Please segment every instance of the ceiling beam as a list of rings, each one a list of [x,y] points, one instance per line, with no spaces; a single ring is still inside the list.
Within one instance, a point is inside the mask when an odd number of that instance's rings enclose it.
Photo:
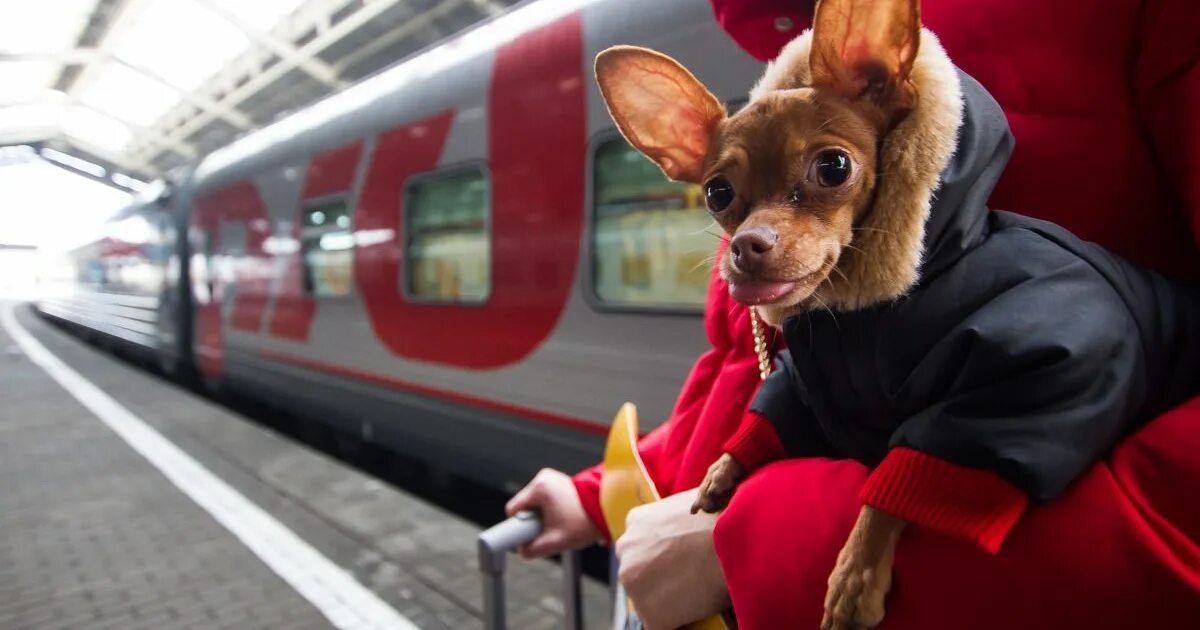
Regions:
[[[201,93],[196,93],[182,88],[147,68],[127,62],[104,49],[90,48],[81,48],[63,51],[31,53],[8,53],[0,52],[0,62],[56,61],[68,64],[81,64],[87,67],[95,67],[103,61],[110,61],[124,66],[179,94],[182,100],[227,122],[240,130],[248,130],[253,124],[248,116]],[[66,92],[73,100],[78,100],[75,96],[76,89]]]
[[[90,85],[108,56],[115,42],[123,31],[129,28],[135,16],[139,14],[148,0],[98,0],[96,9],[91,20],[100,23],[98,16],[107,6],[110,10],[104,13],[103,28],[92,29],[90,23],[81,36],[77,48],[96,51],[95,57],[78,66],[69,78],[61,73],[56,86],[67,94],[75,94]]]
[[[210,115],[221,119],[242,131],[252,128],[253,123],[250,118],[233,107],[212,98],[198,91],[190,91],[182,88],[145,67],[127,62],[115,56],[110,56],[111,61],[122,65],[139,73],[179,94],[181,99]]]
[[[90,47],[81,50],[90,50],[95,56],[82,65],[82,69],[72,83],[63,91],[72,96],[89,86],[105,62],[119,63],[174,91],[190,104],[223,120],[241,130],[249,129],[253,124],[248,116],[232,108],[218,104],[214,99],[178,87],[165,78],[143,67],[127,62],[112,54],[112,49],[123,32],[130,28],[135,17],[140,13],[149,0],[100,0],[101,5],[108,3],[117,6],[110,11],[107,26],[100,37],[89,40]]]
[[[27,106],[31,105],[45,107],[49,106],[58,107],[77,107],[86,109],[116,122],[128,128],[133,134],[144,133],[145,127],[124,118],[117,114],[100,109],[55,90],[46,90],[43,94],[31,99],[15,101],[0,102],[0,108]],[[164,149],[173,151],[188,159],[197,159],[199,155],[195,148],[185,143],[169,143],[166,138],[157,140]],[[60,126],[55,125],[55,134],[59,133]]]
[[[85,26],[76,40],[76,48],[81,49],[93,48],[106,39],[107,35],[124,11],[129,0],[97,0]],[[86,64],[91,63],[91,59],[73,63],[65,61],[53,86],[54,89],[64,92],[69,92],[84,70]]]
[[[128,128],[133,135],[144,134],[146,128],[120,116],[91,106],[86,103],[73,99],[68,99],[68,104],[84,108],[110,119]],[[197,159],[199,155],[195,148],[188,144],[180,142],[172,142],[165,138],[153,138],[152,141],[156,142],[165,149],[173,151],[188,159]]]
[[[494,17],[506,11],[506,7],[502,5],[494,0],[471,0],[471,3],[487,15]]]
[[[237,28],[257,46],[289,61],[313,78],[331,88],[340,89],[346,85],[334,68],[317,57],[302,54],[298,48],[291,43],[255,28],[248,24],[236,14],[213,0],[198,0],[196,1]]]
[[[343,71],[352,67],[356,64],[410,36],[412,32],[402,29],[392,29],[355,50],[337,61],[336,67]],[[431,24],[422,33],[423,37],[429,44],[441,39],[445,35],[436,24]],[[411,14],[411,6],[407,9]]]
[[[303,56],[314,57],[322,51],[345,37],[402,0],[373,0],[340,22],[335,24],[299,49],[298,53]],[[218,101],[229,107],[235,107],[274,82],[296,67],[296,60],[281,59],[278,63],[265,70]],[[409,34],[428,25],[439,17],[457,8],[468,0],[443,0],[394,30]],[[203,112],[177,128],[165,131],[170,141],[185,141],[194,133],[212,121],[214,117],[209,113]],[[137,163],[149,163],[155,156],[143,146],[131,151],[131,159]],[[147,133],[155,133],[157,128],[153,128]]]

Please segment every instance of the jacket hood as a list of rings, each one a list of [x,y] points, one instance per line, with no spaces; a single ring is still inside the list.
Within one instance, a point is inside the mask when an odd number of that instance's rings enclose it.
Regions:
[[[958,130],[955,151],[949,163],[942,171],[938,188],[933,191],[928,216],[925,222],[924,253],[920,271],[920,278],[931,277],[952,264],[964,253],[983,239],[986,234],[988,213],[987,200],[1003,172],[1013,148],[1014,140],[1002,109],[985,89],[969,75],[958,70],[964,106],[962,120]]]
[[[1002,172],[1014,142],[1001,108],[976,81],[954,67],[934,33],[924,29],[910,79],[918,91],[918,104],[900,124],[888,134],[880,148],[879,169],[881,175],[872,208],[858,224],[851,246],[844,249],[837,265],[842,274],[833,274],[816,293],[813,303],[844,311],[857,310],[905,296],[925,276],[938,273],[985,236],[987,213],[986,200]],[[750,95],[751,101],[770,91],[807,86],[811,83],[808,56],[812,41],[811,29],[792,41],[768,67]]]

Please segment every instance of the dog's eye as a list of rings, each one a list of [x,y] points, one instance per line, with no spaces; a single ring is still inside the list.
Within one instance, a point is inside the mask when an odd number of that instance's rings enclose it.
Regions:
[[[713,213],[718,213],[726,209],[733,201],[735,197],[735,193],[731,184],[723,178],[717,178],[710,180],[705,186],[705,196],[708,209]]]
[[[844,183],[850,176],[852,169],[852,163],[848,155],[840,150],[832,149],[821,152],[817,157],[812,166],[812,176],[822,187],[836,187]]]

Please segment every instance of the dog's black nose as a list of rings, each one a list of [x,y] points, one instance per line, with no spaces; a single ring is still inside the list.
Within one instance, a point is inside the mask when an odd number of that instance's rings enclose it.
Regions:
[[[778,239],[778,233],[768,227],[760,226],[741,231],[734,236],[730,244],[730,251],[733,257],[733,262],[739,271],[750,273],[757,272],[763,264],[767,254],[774,246]]]

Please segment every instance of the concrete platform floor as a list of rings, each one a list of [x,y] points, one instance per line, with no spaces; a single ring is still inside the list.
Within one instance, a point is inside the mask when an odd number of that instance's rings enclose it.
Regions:
[[[481,627],[481,591],[474,550],[478,527],[143,370],[116,359],[42,321],[26,306],[18,306],[0,331],[0,628],[249,628],[408,627],[450,629]],[[510,628],[556,628],[562,625],[558,567],[553,563],[514,561],[509,570]],[[35,361],[21,332],[116,404],[115,412],[93,397],[86,406]],[[606,589],[589,581],[584,588],[589,628],[608,627]],[[142,425],[122,424],[121,409]]]

